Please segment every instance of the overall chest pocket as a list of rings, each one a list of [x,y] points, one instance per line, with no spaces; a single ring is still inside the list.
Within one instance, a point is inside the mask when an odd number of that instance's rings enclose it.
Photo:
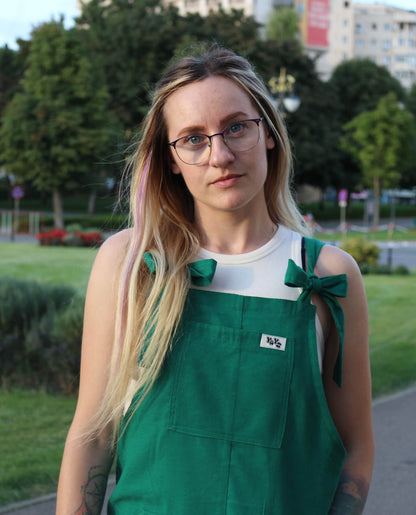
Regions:
[[[286,339],[283,346],[276,345],[276,340],[259,332],[236,329],[194,322],[189,322],[186,326],[175,345],[171,363],[173,376],[168,429],[187,434],[273,448],[281,448],[286,422],[290,386],[293,366],[294,340]]]

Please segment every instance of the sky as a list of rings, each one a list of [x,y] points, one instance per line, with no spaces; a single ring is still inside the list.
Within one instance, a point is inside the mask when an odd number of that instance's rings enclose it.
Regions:
[[[43,22],[53,19],[57,20],[62,13],[65,17],[65,26],[70,27],[73,23],[73,19],[78,15],[77,0],[0,0],[0,46],[7,44],[10,48],[17,49],[16,38],[29,39],[32,28]],[[416,0],[378,0],[378,3],[390,5],[405,9],[416,10]],[[377,3],[373,0],[357,0],[356,3]]]

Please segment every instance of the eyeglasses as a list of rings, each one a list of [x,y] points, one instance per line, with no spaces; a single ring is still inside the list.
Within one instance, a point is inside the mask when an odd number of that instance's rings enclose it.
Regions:
[[[221,132],[210,135],[197,133],[182,137],[167,144],[174,148],[179,159],[186,164],[193,165],[202,165],[208,163],[210,157],[212,145],[212,138],[216,136],[221,136],[224,142],[232,152],[246,152],[251,150],[258,144],[260,137],[259,123],[265,118],[261,117],[256,119],[243,120],[234,122],[229,125]]]

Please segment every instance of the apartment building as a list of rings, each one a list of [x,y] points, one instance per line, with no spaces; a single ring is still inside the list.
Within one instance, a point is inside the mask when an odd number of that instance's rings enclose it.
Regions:
[[[416,12],[403,10],[385,5],[377,4],[366,5],[357,3],[354,7],[354,57],[359,58],[369,58],[377,64],[388,68],[391,74],[399,80],[406,89],[410,89],[412,85],[416,83]]]

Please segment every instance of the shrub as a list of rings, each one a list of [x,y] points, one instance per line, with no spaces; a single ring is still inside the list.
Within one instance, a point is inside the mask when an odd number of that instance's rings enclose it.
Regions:
[[[70,287],[62,285],[52,286],[39,284],[33,281],[18,280],[7,277],[0,277],[0,377],[3,384],[9,383],[27,387],[41,387],[66,394],[75,392],[78,382],[83,314],[83,299],[75,294],[75,290]]]
[[[359,266],[366,265],[373,266],[377,265],[379,254],[380,256],[380,249],[375,243],[371,243],[364,239],[365,238],[359,237],[361,238],[351,238],[346,242],[341,245],[341,248],[350,254],[357,262]]]
[[[361,274],[366,275],[370,274],[379,275],[409,275],[410,273],[409,269],[405,266],[403,264],[393,268],[388,265],[371,265],[364,263],[360,265]]]

